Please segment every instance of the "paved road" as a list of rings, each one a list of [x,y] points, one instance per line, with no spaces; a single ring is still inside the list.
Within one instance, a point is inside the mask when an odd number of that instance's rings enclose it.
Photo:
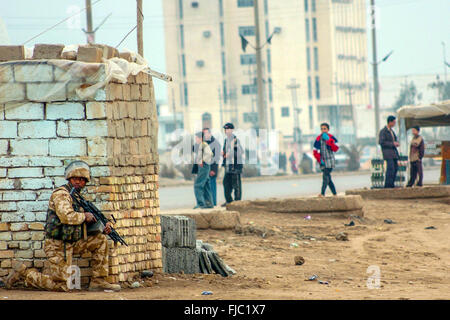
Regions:
[[[285,197],[300,196],[317,195],[320,191],[322,180],[321,174],[313,176],[305,177],[297,179],[254,181],[243,181],[243,200],[250,200],[258,198],[260,199],[274,197]],[[192,185],[186,186],[179,186],[161,187],[159,191],[161,210],[184,208],[191,208],[195,206],[195,199]],[[342,193],[349,189],[366,187],[370,187],[370,173],[360,173],[362,174],[335,175],[333,180],[337,189],[338,193]],[[434,169],[425,170],[424,174],[425,178],[424,183],[437,183],[440,175],[440,169]],[[223,186],[219,182],[217,188],[218,204],[224,203]],[[330,193],[328,188],[326,194]]]

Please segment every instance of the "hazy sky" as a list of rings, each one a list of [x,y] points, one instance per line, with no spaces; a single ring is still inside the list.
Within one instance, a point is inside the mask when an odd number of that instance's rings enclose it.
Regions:
[[[387,62],[380,65],[379,72],[380,76],[394,76],[444,73],[443,62],[443,49],[442,42],[446,42],[447,59],[450,63],[450,0],[377,0],[378,14],[377,46],[379,59],[393,49],[394,53]],[[4,22],[9,36],[10,44],[21,44],[54,24],[84,8],[85,0],[0,0],[0,17]],[[109,13],[113,14],[97,32],[96,42],[116,46],[120,41],[136,24],[136,0],[92,0],[94,29]],[[144,17],[144,54],[152,69],[165,72],[165,56],[164,25],[162,9],[162,0],[143,0]],[[36,43],[49,43],[80,44],[86,42],[85,35],[80,29],[86,26],[85,12],[83,11],[79,16],[63,23],[54,29],[25,44],[31,47]],[[156,99],[166,100],[166,87],[164,82],[156,79],[155,83]],[[135,30],[120,46],[119,50],[125,48],[137,51]],[[371,33],[368,29],[369,56],[371,62]],[[450,76],[450,69],[446,70]]]

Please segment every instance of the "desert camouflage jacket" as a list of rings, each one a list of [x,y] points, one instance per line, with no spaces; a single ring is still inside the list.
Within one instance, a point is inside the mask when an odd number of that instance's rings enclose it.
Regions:
[[[85,220],[85,216],[81,207],[79,212],[74,210],[73,205],[73,201],[71,196],[67,189],[63,187],[59,187],[53,191],[49,201],[49,209],[55,211],[60,220],[62,224],[77,225],[82,224]]]

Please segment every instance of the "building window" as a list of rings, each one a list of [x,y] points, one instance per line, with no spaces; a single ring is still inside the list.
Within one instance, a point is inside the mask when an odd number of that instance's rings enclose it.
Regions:
[[[202,128],[211,128],[212,126],[212,117],[210,113],[207,112],[202,114]]]
[[[311,131],[313,128],[313,108],[310,104],[309,109],[309,124]]]
[[[186,82],[184,82],[184,105],[187,106],[188,106],[188,87]]]
[[[316,46],[314,49],[314,67],[317,72],[318,70],[318,49]]]
[[[241,91],[243,95],[256,94],[257,92],[257,86],[253,84],[249,85],[242,85],[242,91]]]
[[[319,77],[317,76],[316,75],[315,80],[316,94],[316,98],[319,99],[320,99],[320,86]]]
[[[269,73],[271,73],[271,53],[270,49],[267,49],[267,68]]]
[[[269,101],[272,102],[273,100],[273,93],[272,80],[270,77],[268,80],[268,85]]]
[[[219,9],[220,17],[223,17],[223,0],[219,0]]]
[[[305,12],[308,12],[308,0],[304,0],[304,4]]]
[[[185,78],[186,75],[186,65],[185,56],[183,53],[181,57],[182,63],[182,73]]]
[[[306,50],[307,62],[307,70],[310,71],[311,71],[311,59],[310,50],[309,46]]]
[[[268,0],[264,0],[264,10],[266,16],[268,13]]]
[[[281,116],[284,117],[289,117],[289,107],[282,107],[281,110]]]
[[[245,123],[256,123],[258,120],[258,114],[255,112],[244,112],[243,115],[243,119]]]
[[[220,22],[220,30],[221,44],[222,48],[224,45],[224,26],[223,22]]]
[[[225,52],[222,52],[221,57],[222,55],[222,72],[224,76],[226,73],[226,65]]]
[[[228,95],[227,84],[225,80],[223,80],[223,100],[226,105],[228,99]]]
[[[199,4],[197,1],[195,1],[191,3],[191,6],[194,8],[198,8]]]
[[[179,0],[179,18],[182,19],[183,19],[183,1],[181,0]]]
[[[312,87],[311,78],[312,77],[308,76],[308,96],[311,101],[312,98]]]
[[[254,3],[253,4],[253,0],[238,0],[238,7],[253,7]]]
[[[197,60],[196,63],[197,67],[201,68],[204,67],[204,60]]]
[[[239,26],[239,34],[243,36],[254,36],[255,34],[255,27],[253,26]]]
[[[312,12],[316,12],[316,1],[315,0],[311,0],[311,8]]]
[[[180,41],[181,49],[184,49],[184,26],[182,25],[180,25]]]
[[[265,25],[266,39],[270,38],[269,37],[269,24],[268,20],[265,21]]]
[[[316,18],[313,18],[312,21],[313,36],[313,40],[316,41],[317,41],[317,29]]]
[[[310,40],[310,30],[309,19],[305,19],[305,27],[306,37],[306,41],[309,42]]]
[[[241,65],[246,65],[255,64],[256,62],[256,55],[254,54],[241,54],[240,57]]]

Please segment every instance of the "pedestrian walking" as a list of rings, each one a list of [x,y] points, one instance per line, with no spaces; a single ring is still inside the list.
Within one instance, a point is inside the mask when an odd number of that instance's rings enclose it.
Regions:
[[[209,145],[213,155],[209,176],[210,186],[212,198],[212,202],[213,206],[217,206],[217,183],[216,183],[218,172],[218,165],[220,161],[221,155],[221,146],[219,142],[211,133],[210,128],[204,128],[203,132],[205,140]]]
[[[313,152],[314,156],[320,165],[320,168],[323,173],[321,193],[318,195],[323,197],[328,186],[335,197],[337,194],[335,186],[332,180],[331,173],[335,166],[335,158],[334,153],[338,151],[339,147],[336,143],[338,142],[337,138],[329,133],[329,123],[322,123],[320,126],[321,130],[321,134],[317,137],[314,143],[314,148],[315,148]]]
[[[396,123],[396,116],[390,115],[387,119],[387,125],[380,131],[379,136],[379,143],[381,147],[382,151],[383,157],[387,164],[385,182],[384,188],[394,188],[395,186],[396,175],[398,170],[398,164],[399,154],[397,148],[399,144],[397,137],[393,129]]]
[[[241,200],[242,196],[242,188],[241,177],[243,166],[243,149],[238,138],[233,134],[234,126],[232,123],[226,123],[223,128],[224,128],[226,137],[224,143],[222,154],[223,158],[223,165],[225,168],[225,174],[223,179],[224,193],[226,202],[222,206],[224,207],[228,203]],[[233,201],[232,194],[234,189],[234,199]]]
[[[289,158],[289,160],[291,164],[291,169],[293,173],[297,175],[298,173],[298,168],[296,163],[296,159],[294,153],[295,152],[292,152]]]
[[[421,187],[423,184],[423,169],[422,160],[424,156],[425,147],[424,146],[424,140],[420,133],[420,128],[421,127],[417,126],[412,128],[413,137],[411,141],[410,148],[409,158],[410,164],[410,179],[406,187],[412,187],[414,184],[417,177],[418,176],[417,186]]]
[[[201,208],[201,209],[213,207],[210,186],[209,178],[210,170],[210,166],[212,159],[213,155],[211,150],[208,144],[204,140],[204,136],[203,132],[199,132],[195,134],[194,157],[194,163],[192,173],[197,175],[195,179],[194,186],[194,192],[196,200],[196,205],[193,209]]]

